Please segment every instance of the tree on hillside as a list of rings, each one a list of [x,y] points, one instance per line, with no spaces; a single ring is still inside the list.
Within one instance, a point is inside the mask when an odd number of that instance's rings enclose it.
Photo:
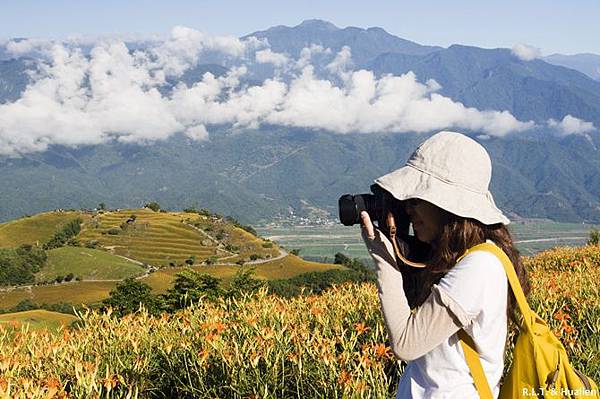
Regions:
[[[334,264],[340,264],[360,273],[367,279],[374,277],[374,272],[366,266],[364,264],[360,259],[356,258],[351,258],[339,252],[335,254],[334,260]]]
[[[191,269],[187,269],[177,274],[172,287],[165,295],[164,298],[169,310],[175,310],[184,308],[189,306],[193,303],[197,303],[203,298],[207,300],[214,300],[224,294],[221,284],[221,280],[208,274],[197,272]]]
[[[230,297],[239,297],[246,293],[252,293],[257,291],[261,288],[267,286],[265,281],[253,278],[255,270],[254,268],[243,270],[245,269],[239,269],[236,273],[229,286],[226,295]]]
[[[592,229],[589,234],[589,239],[587,242],[588,245],[596,245],[600,244],[600,230],[596,229]]]
[[[60,230],[56,231],[51,239],[44,245],[44,249],[52,249],[62,247],[66,244],[69,240],[78,235],[81,230],[82,219],[78,217],[78,218],[72,220],[63,226]]]
[[[117,284],[116,288],[110,292],[110,298],[103,300],[103,305],[112,307],[114,314],[121,316],[138,311],[141,304],[152,314],[160,314],[161,306],[159,299],[151,294],[151,288],[146,284],[132,278],[128,278]]]
[[[145,208],[148,208],[154,211],[155,212],[159,212],[161,208],[159,204],[158,203],[153,201],[154,202],[150,202],[144,205]]]

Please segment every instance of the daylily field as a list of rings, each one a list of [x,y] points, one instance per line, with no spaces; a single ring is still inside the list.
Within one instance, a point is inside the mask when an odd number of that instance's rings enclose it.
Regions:
[[[155,397],[202,398],[280,398],[291,397],[314,398],[359,397],[379,398],[392,397],[403,366],[394,360],[388,346],[375,286],[371,284],[348,284],[333,288],[321,295],[282,299],[262,291],[253,296],[201,304],[175,314],[152,317],[143,311],[120,319],[109,314],[83,313],[77,327],[60,329],[56,332],[31,328],[26,324],[3,324],[0,328],[0,393],[1,397],[32,398],[68,397],[79,398],[151,398]],[[577,248],[561,248],[547,251],[527,260],[534,288],[529,302],[549,324],[565,345],[575,366],[596,381],[600,381],[600,246],[589,246]],[[509,346],[506,360],[511,358]]]

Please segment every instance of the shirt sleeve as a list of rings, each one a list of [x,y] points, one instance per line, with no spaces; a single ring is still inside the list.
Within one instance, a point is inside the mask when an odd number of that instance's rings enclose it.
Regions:
[[[393,265],[396,263],[392,244],[379,230],[375,230],[375,238],[369,238],[363,228],[363,238],[370,253],[375,262],[378,292],[387,331],[390,338],[391,349],[398,359],[408,361],[417,359],[436,347],[449,337],[456,333],[462,326],[461,319],[465,320],[468,316],[457,307],[453,310],[446,306],[438,292],[433,291],[422,305],[411,312],[403,287],[403,276]],[[454,312],[458,312],[457,316]]]
[[[442,302],[460,319],[462,326],[466,326],[479,316],[485,306],[489,305],[490,298],[495,297],[495,292],[502,296],[503,284],[499,283],[506,279],[503,267],[499,259],[491,253],[483,251],[476,251],[467,255],[450,270],[446,274],[433,289],[439,296]]]

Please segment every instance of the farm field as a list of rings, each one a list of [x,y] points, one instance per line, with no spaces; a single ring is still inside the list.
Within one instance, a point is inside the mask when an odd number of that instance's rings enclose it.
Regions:
[[[37,303],[53,304],[63,302],[68,302],[74,305],[95,303],[101,301],[109,296],[109,291],[116,287],[117,281],[75,281],[56,285],[46,285],[0,290],[0,308],[6,309],[16,305],[25,298]],[[324,264],[306,261],[293,255],[289,255],[281,259],[252,266],[255,270],[255,277],[263,279],[270,279],[289,278],[304,273],[316,271],[324,271],[341,267],[331,264]],[[161,269],[140,280],[150,286],[154,293],[164,293],[169,288],[176,274],[182,271],[184,267],[174,267]],[[192,269],[222,279],[226,282],[231,279],[241,267],[237,265],[217,265],[192,266]]]
[[[288,250],[295,249],[300,249],[300,256],[310,259],[317,259],[325,261],[332,261],[336,252],[341,252],[348,256],[364,259],[370,259],[362,241],[360,237],[360,228],[356,226],[347,227],[340,224],[326,226],[288,226],[282,227],[260,226],[255,229],[261,236],[276,242]],[[600,228],[596,225],[550,222],[516,223],[512,223],[509,227],[519,249],[523,255],[532,255],[547,249],[558,246],[578,246],[583,244],[587,241],[591,228]]]
[[[242,266],[245,268],[253,267],[254,271],[254,277],[267,280],[274,279],[284,279],[293,277],[303,273],[323,271],[342,268],[341,266],[332,264],[325,264],[307,261],[293,255],[288,255],[284,258],[255,265]],[[177,273],[181,272],[185,268],[181,267],[175,268],[163,268],[151,274],[147,277],[141,280],[152,288],[154,293],[164,293],[169,288]],[[197,272],[206,273],[221,279],[226,283],[233,278],[237,271],[241,269],[239,265],[222,265],[216,264],[212,265],[192,266],[191,268]]]
[[[93,282],[87,282],[83,281],[79,282],[72,281],[67,283],[52,285],[35,286],[19,287],[11,289],[4,289],[0,291],[0,303],[2,308],[7,309],[13,307],[23,300],[28,299],[35,303],[43,304],[41,303],[51,304],[64,302],[68,302],[72,304],[85,304],[94,303],[108,297],[110,291],[116,286],[117,282],[113,281]]]
[[[140,265],[101,250],[78,247],[67,246],[47,251],[48,259],[46,264],[42,270],[36,274],[36,281],[51,281],[57,278],[57,276],[65,276],[71,273],[82,280],[121,280],[129,277],[140,276],[147,270]]]
[[[72,315],[44,310],[31,310],[22,312],[3,314],[0,315],[0,326],[11,326],[18,329],[24,324],[28,324],[30,329],[48,329],[55,332],[60,326],[67,326],[78,318]]]
[[[194,257],[196,263],[200,263],[209,258],[228,258],[230,263],[253,254],[263,257],[274,257],[279,253],[275,245],[268,248],[263,247],[264,241],[241,229],[213,218],[192,213],[176,212],[155,212],[149,209],[134,209],[100,213],[86,221],[77,239],[84,245],[95,245],[112,253],[123,256],[157,267],[182,265],[187,259]]]

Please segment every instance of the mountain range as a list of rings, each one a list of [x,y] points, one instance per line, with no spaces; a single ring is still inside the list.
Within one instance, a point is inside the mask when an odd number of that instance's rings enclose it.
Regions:
[[[264,124],[241,129],[224,124],[210,126],[210,140],[193,141],[181,134],[149,145],[116,142],[74,148],[52,145],[47,151],[0,158],[0,221],[48,209],[92,207],[102,201],[114,207],[136,207],[154,199],[166,208],[203,207],[234,216],[244,223],[255,223],[293,215],[336,217],[337,197],[344,193],[366,192],[373,179],[402,165],[418,143],[434,132],[416,133],[362,133],[336,134],[324,130]],[[522,121],[533,121],[537,128],[496,138],[476,131],[464,131],[488,148],[494,165],[492,188],[498,205],[513,218],[547,218],[562,221],[600,222],[600,133],[596,127],[581,134],[558,134],[547,125],[548,120],[562,121],[567,114],[600,127],[600,82],[574,68],[575,61],[554,56],[525,62],[507,49],[487,49],[458,45],[446,48],[422,45],[396,37],[379,28],[339,28],[328,22],[310,19],[294,27],[278,26],[246,35],[268,41],[271,51],[298,58],[303,48],[315,44],[337,53],[347,46],[351,49],[353,69],[370,69],[376,76],[399,75],[412,71],[422,83],[432,78],[440,85],[439,94],[479,110],[507,111]],[[29,71],[37,67],[35,56],[0,60],[0,103],[9,103],[18,99],[30,80]],[[206,71],[220,77],[235,66],[216,57],[206,62],[200,62],[177,79],[168,82],[173,87],[181,82],[189,86],[200,80]],[[269,73],[265,65],[249,65],[248,85],[259,85]],[[325,70],[328,65],[316,63],[316,69]]]

